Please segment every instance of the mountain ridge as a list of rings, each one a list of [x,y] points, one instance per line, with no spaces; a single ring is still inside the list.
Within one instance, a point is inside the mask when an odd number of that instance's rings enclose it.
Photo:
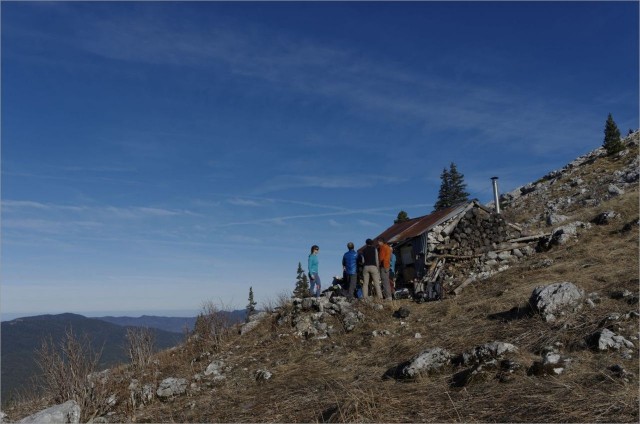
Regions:
[[[211,341],[197,331],[177,348],[157,353],[154,368],[140,374],[125,366],[113,370],[113,390],[121,401],[100,417],[105,422],[624,422],[638,422],[640,415],[638,387],[638,341],[639,245],[638,144],[640,137],[638,131],[624,139],[627,150],[610,157],[597,148],[587,158],[504,195],[503,217],[533,234],[551,234],[537,246],[535,254],[519,258],[499,272],[470,284],[457,296],[449,294],[441,301],[420,303],[405,299],[391,302],[363,301],[349,303],[339,299],[281,299],[277,306],[252,317],[250,322]],[[533,307],[540,288],[575,287],[575,303],[547,314]],[[23,402],[7,410],[13,420],[37,411],[36,403]]]

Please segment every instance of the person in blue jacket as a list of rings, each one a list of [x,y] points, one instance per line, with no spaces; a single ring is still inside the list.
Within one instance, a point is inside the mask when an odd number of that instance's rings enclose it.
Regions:
[[[321,290],[321,285],[320,278],[318,273],[319,263],[317,255],[319,251],[319,246],[313,245],[311,248],[311,252],[308,258],[308,270],[310,281],[310,292],[312,296],[319,297]]]
[[[347,297],[350,301],[354,298],[354,294],[356,289],[357,281],[357,263],[358,253],[354,249],[354,245],[351,241],[347,245],[348,250],[343,256],[342,262],[344,274],[346,278],[347,290]]]

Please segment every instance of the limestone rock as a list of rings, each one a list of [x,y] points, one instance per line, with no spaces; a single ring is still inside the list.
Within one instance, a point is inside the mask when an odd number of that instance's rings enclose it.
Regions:
[[[164,399],[173,397],[179,395],[186,393],[187,380],[183,378],[177,378],[171,377],[163,380],[160,384],[156,394],[158,397]]]
[[[428,349],[417,355],[405,364],[398,370],[398,377],[405,379],[411,379],[430,372],[436,371],[449,364],[452,356],[447,350],[438,347]]]
[[[223,370],[225,365],[223,361],[216,360],[210,363],[204,372],[204,376],[210,376],[214,381],[218,381],[227,378],[223,374]]]
[[[589,338],[589,343],[593,348],[601,351],[605,351],[611,349],[619,350],[623,348],[627,348],[631,349],[634,348],[634,344],[628,340],[606,328],[605,328],[593,334]]]
[[[563,315],[565,312],[578,309],[585,294],[584,290],[569,282],[563,282],[542,286],[536,287],[532,293],[529,302],[534,311],[539,312],[546,321],[555,321],[558,315]]]
[[[24,418],[17,422],[22,423],[54,424],[52,423],[79,423],[81,410],[76,401],[71,400],[62,404],[51,407]]]
[[[506,354],[515,353],[518,351],[517,347],[509,343],[495,341],[488,343],[476,347],[465,352],[456,359],[456,361],[463,365],[467,365],[485,363],[494,360],[501,360]]]
[[[249,321],[241,326],[240,334],[243,335],[252,330],[259,325],[259,323],[269,316],[269,313],[265,312],[261,312],[250,315],[248,319]]]

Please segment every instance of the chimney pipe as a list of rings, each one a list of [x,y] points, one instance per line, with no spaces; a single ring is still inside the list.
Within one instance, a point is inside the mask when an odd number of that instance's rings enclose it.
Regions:
[[[492,180],[493,190],[495,208],[496,214],[500,214],[499,194],[498,193],[498,185],[497,183],[498,177],[492,177],[491,180]]]

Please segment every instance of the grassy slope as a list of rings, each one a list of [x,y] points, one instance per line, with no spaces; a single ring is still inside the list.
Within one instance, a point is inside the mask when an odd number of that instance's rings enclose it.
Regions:
[[[313,422],[320,421],[413,422],[638,422],[638,318],[622,322],[617,332],[628,338],[634,336],[635,351],[632,359],[624,359],[616,352],[599,353],[587,349],[582,342],[587,335],[603,326],[603,319],[615,312],[622,314],[638,310],[638,305],[610,298],[611,292],[626,289],[638,294],[638,225],[625,232],[620,232],[624,224],[638,219],[638,184],[634,189],[591,208],[577,206],[565,213],[586,222],[604,210],[616,210],[622,217],[608,226],[596,226],[580,233],[578,240],[525,259],[510,269],[466,288],[458,297],[450,297],[441,302],[420,304],[397,300],[379,312],[364,304],[357,305],[367,318],[353,332],[322,340],[303,340],[294,336],[290,326],[277,326],[274,319],[267,319],[249,334],[230,336],[220,352],[205,360],[193,362],[195,355],[188,347],[159,354],[161,374],[157,378],[184,377],[192,383],[194,374],[203,372],[212,359],[222,359],[230,368],[224,381],[166,402],[156,401],[135,411],[125,401],[119,404],[111,421],[162,422]],[[503,384],[492,378],[478,379],[461,390],[448,385],[455,368],[409,382],[382,379],[385,371],[429,347],[443,347],[456,354],[494,340],[513,343],[520,349],[517,359],[524,366]],[[558,323],[546,323],[538,316],[509,320],[491,319],[492,315],[525,305],[535,286],[570,280],[588,293],[598,293],[601,300],[594,309],[586,307]],[[526,375],[526,368],[540,358],[540,349],[556,342],[562,343],[562,352],[573,359],[572,366],[561,376],[534,377]],[[638,155],[636,146],[626,160],[601,158],[579,170],[585,181],[611,172]],[[531,197],[527,206],[511,212],[511,222],[525,222],[541,213],[544,207]],[[629,384],[611,375],[607,368],[618,363],[634,375]],[[258,384],[253,376],[258,369],[266,369],[274,374],[270,380]],[[402,321],[391,316],[400,305],[409,308],[411,315]],[[119,399],[127,399],[129,375],[116,388]],[[373,337],[373,330],[389,330],[389,335]],[[340,324],[331,317],[328,323],[340,328]],[[544,259],[553,259],[552,265],[544,266]],[[21,416],[17,408],[10,416]],[[541,222],[538,228],[549,231]]]

